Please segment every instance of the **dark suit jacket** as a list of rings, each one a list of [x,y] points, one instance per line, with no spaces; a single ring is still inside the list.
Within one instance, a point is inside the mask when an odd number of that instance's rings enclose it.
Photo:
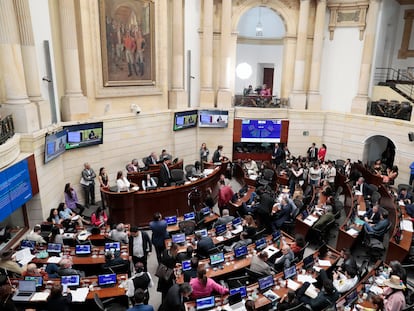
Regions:
[[[148,253],[152,251],[152,245],[149,237],[147,233],[143,231],[139,230],[142,235],[142,239],[144,256],[146,258]],[[133,251],[134,244],[133,246],[134,237],[133,236],[129,236],[129,245],[128,243],[129,249],[129,253],[132,257]]]
[[[165,298],[165,299],[160,308],[159,311],[166,311],[171,310],[180,311],[184,311],[185,309],[184,303],[182,301],[181,295],[179,291],[179,287],[180,288],[178,284],[173,284],[169,289]]]
[[[196,251],[198,256],[203,258],[207,258],[209,256],[208,251],[213,248],[215,247],[214,243],[210,237],[202,237],[201,240],[198,241],[197,245],[197,249]]]
[[[147,166],[157,164],[157,160],[155,158],[153,162],[153,158],[150,156],[152,155],[148,156],[145,160],[145,163],[143,163]],[[154,162],[155,160],[155,164]]]
[[[364,182],[362,185],[357,185],[356,190],[361,191],[365,199],[372,195],[373,191],[371,187],[368,184]],[[362,186],[362,191],[361,189]]]
[[[152,231],[152,243],[157,247],[162,247],[166,244],[164,244],[164,240],[168,238],[167,225],[167,224],[165,220],[160,220],[158,221],[151,221],[150,224],[150,228]]]
[[[52,311],[67,311],[71,310],[71,305],[72,297],[71,293],[69,293],[65,296],[62,296],[51,299],[48,299],[47,304],[47,310]]]
[[[314,228],[320,230],[321,230],[330,222],[334,219],[334,216],[332,212],[329,212],[324,214],[316,221],[315,225],[314,223]]]
[[[216,150],[215,151],[212,158],[213,163],[222,161],[220,159],[220,153],[218,149]]]
[[[376,235],[381,235],[385,234],[385,231],[389,224],[389,220],[387,219],[382,219],[384,220],[380,220],[377,224],[372,227],[373,231]]]
[[[376,223],[375,224],[379,222],[380,220],[380,213],[379,211],[373,216],[372,221],[372,223]],[[371,218],[373,214],[373,212],[372,208],[370,209],[365,213],[365,217],[367,217],[368,219],[372,219]]]
[[[281,206],[281,210],[278,211],[275,216],[276,218],[275,224],[276,228],[280,228],[283,224],[286,221],[290,219],[291,208],[289,204],[285,204],[287,205]]]
[[[161,187],[170,186],[171,184],[171,180],[169,176],[167,168],[166,169],[165,164],[161,164],[160,169],[160,173],[159,186]]]

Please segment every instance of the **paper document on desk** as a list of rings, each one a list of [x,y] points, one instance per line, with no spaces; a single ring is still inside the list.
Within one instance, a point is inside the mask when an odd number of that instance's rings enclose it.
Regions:
[[[35,256],[31,254],[30,248],[23,248],[15,253],[15,257],[17,262],[23,266],[30,262]]]
[[[366,212],[367,211],[358,210],[358,216],[364,216]]]
[[[331,266],[331,262],[328,260],[323,260],[319,259],[318,261],[318,265],[321,266],[325,266],[329,267]]]
[[[359,234],[359,231],[353,228],[351,228],[347,230],[346,233],[350,235],[354,236]]]
[[[310,215],[308,217],[304,219],[304,222],[310,226],[312,226],[318,219],[317,217]]]
[[[412,232],[413,232],[413,224],[411,220],[405,219],[401,221],[401,229],[405,231]]]
[[[287,287],[292,290],[295,291],[302,285],[290,279],[288,279],[287,282]]]
[[[312,275],[304,274],[298,274],[297,276],[297,280],[302,283],[308,282],[310,283],[314,283],[318,281],[311,276]]]
[[[222,236],[217,236],[215,237],[217,241],[221,242],[224,241],[224,237]]]
[[[375,294],[375,295],[379,295],[383,294],[383,289],[380,287],[374,284],[370,287],[369,291]]]
[[[316,290],[316,289],[311,283],[310,285],[305,292],[305,296],[306,295],[311,298],[314,299],[317,297],[318,293]]]
[[[264,296],[270,300],[271,302],[272,300],[272,302],[277,300],[280,299],[280,296],[278,295],[270,289],[268,290],[267,291],[263,293],[263,297]]]
[[[72,302],[83,302],[85,301],[87,296],[89,292],[89,288],[87,287],[83,288],[77,288],[76,290],[72,291],[71,290],[72,298]]]
[[[37,292],[32,296],[33,297],[29,300],[33,302],[34,301],[46,301],[50,293],[46,291],[44,292]]]
[[[355,190],[354,195],[358,195],[359,196],[363,195],[363,193],[361,191]]]
[[[215,170],[213,169],[204,169],[203,174],[207,176],[213,172]]]
[[[243,227],[240,225],[241,226],[237,226],[234,230],[231,230],[231,232],[234,236],[235,235],[242,232],[243,231]]]
[[[62,257],[52,256],[53,257],[49,257],[47,261],[47,263],[53,263],[58,264],[62,259]]]

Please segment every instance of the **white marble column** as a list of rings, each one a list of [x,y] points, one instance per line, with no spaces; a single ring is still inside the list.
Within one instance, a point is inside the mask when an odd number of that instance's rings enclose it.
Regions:
[[[286,35],[284,39],[284,43],[282,75],[283,78],[281,84],[281,98],[286,99],[292,91],[293,87],[294,68],[295,64],[295,60],[296,40],[297,42],[296,36],[290,35]]]
[[[85,119],[89,117],[88,103],[86,98],[82,93],[80,77],[80,66],[78,50],[77,33],[75,9],[74,0],[60,0],[59,3],[60,25],[63,57],[64,72],[65,88],[65,94],[62,98],[61,106],[62,116],[62,121],[68,121],[72,120]]]
[[[171,109],[186,108],[188,104],[187,95],[184,89],[184,27],[183,23],[184,17],[184,13],[183,0],[172,0],[172,28],[173,26],[172,35],[172,60],[171,83],[171,90],[169,93],[169,105]]]
[[[44,128],[51,124],[51,112],[49,103],[42,98],[40,87],[40,79],[36,54],[36,50],[34,42],[33,31],[31,21],[30,10],[28,0],[14,0],[15,7],[17,16],[17,20],[19,27],[21,46],[27,91],[30,101],[36,105],[38,112],[38,117],[41,128]]]
[[[381,0],[371,0],[369,4],[367,15],[366,24],[364,43],[361,63],[357,97],[356,96],[353,100],[351,108],[352,113],[362,114],[366,114],[367,105],[368,99],[369,85],[371,76],[372,66],[374,51],[375,39],[379,9]]]
[[[326,0],[318,0],[317,2],[315,22],[314,34],[312,55],[312,59],[310,77],[310,82],[308,94],[308,110],[321,110],[321,97],[319,92],[320,84],[320,80],[321,64],[323,48],[324,28],[325,24],[326,4]]]
[[[232,7],[232,0],[222,0],[221,21],[220,54],[220,65],[219,88],[217,98],[217,107],[223,108],[227,108],[231,107],[232,94],[230,88],[230,81],[231,61],[229,44],[231,43],[231,29]]]
[[[295,109],[305,109],[306,101],[306,96],[304,88],[305,78],[304,76],[305,72],[306,46],[309,14],[310,0],[300,0],[300,6],[298,28],[296,51],[295,64],[294,79],[293,92],[291,98],[291,107]]]
[[[16,12],[13,0],[2,0],[0,3],[0,68],[2,68],[1,76],[3,81],[6,99],[1,108],[0,114],[5,115],[12,114],[14,125],[16,132],[26,133],[30,133],[39,129],[39,121],[36,106],[28,99],[25,77],[25,73],[23,63]]]
[[[203,31],[201,45],[201,61],[200,65],[201,71],[201,79],[200,102],[200,107],[214,107],[213,73],[213,18],[214,0],[204,0],[203,7]]]

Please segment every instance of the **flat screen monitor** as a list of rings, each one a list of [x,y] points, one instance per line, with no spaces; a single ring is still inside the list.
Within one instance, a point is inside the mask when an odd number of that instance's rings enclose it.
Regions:
[[[45,153],[44,162],[47,163],[62,154],[66,151],[67,138],[67,134],[66,130],[62,130],[58,132],[53,134],[46,135],[45,140]]]
[[[79,245],[75,245],[75,254],[78,255],[87,255],[91,254],[91,245],[89,244],[83,244]]]
[[[20,248],[30,248],[31,251],[35,249],[36,243],[35,241],[29,240],[22,240],[20,244]]]
[[[274,242],[275,242],[280,239],[281,235],[280,231],[276,231],[272,233],[272,238]]]
[[[184,220],[195,220],[195,213],[193,212],[189,212],[191,213],[185,213],[184,216]]]
[[[174,123],[173,130],[176,131],[189,128],[196,127],[197,123],[197,119],[198,113],[197,115],[197,110],[191,110],[189,111],[175,112],[174,117]]]
[[[36,283],[36,287],[42,287],[43,285],[43,277],[41,276],[25,276],[24,280],[27,281],[35,281]]]
[[[270,288],[274,286],[274,280],[272,275],[268,276],[258,279],[259,290],[261,291],[265,291]]]
[[[233,295],[237,293],[240,293],[242,298],[243,298],[247,297],[247,293],[246,286],[243,286],[235,288],[229,290],[229,295]]]
[[[80,284],[80,275],[70,275],[68,276],[61,276],[61,284],[62,286],[65,285],[69,287],[78,287]]]
[[[186,239],[185,234],[186,233],[180,233],[178,234],[173,234],[172,237],[172,242],[178,244],[184,244]]]
[[[50,253],[61,253],[62,249],[62,244],[58,243],[48,243],[47,248],[47,252]]]
[[[68,126],[64,126],[63,129],[67,134],[66,150],[95,145],[102,144],[103,142],[103,122],[98,122],[94,123],[89,123],[72,125]]]
[[[294,275],[295,277],[297,273],[296,266],[294,265],[290,267],[285,269],[284,272],[284,279],[290,279],[294,277]]]
[[[176,225],[177,223],[177,216],[175,215],[173,216],[166,216],[165,218],[166,223],[167,221],[167,225]]]
[[[209,207],[205,207],[201,209],[201,212],[203,216],[206,216],[210,214],[210,209]]]
[[[314,258],[312,253],[311,255],[308,256],[303,259],[303,265],[305,269],[308,269],[313,266],[314,262]]]
[[[282,123],[281,120],[276,120],[268,119],[270,120],[247,119],[242,119],[242,125],[241,142],[264,143],[280,143]]]
[[[255,244],[256,250],[260,251],[264,249],[265,247],[266,249],[267,243],[265,238],[261,238],[261,239],[256,240]]]
[[[108,286],[115,285],[117,282],[116,273],[111,273],[113,274],[108,274],[98,275],[98,286]]]
[[[241,225],[242,223],[242,221],[240,217],[236,217],[238,218],[234,218],[232,221],[232,225],[235,227],[237,227]]]
[[[215,298],[214,296],[210,296],[210,297],[196,299],[196,310],[198,311],[211,309],[215,307]]]
[[[198,115],[199,113],[199,127],[225,128],[228,127],[228,111],[218,110],[199,110]]]
[[[104,248],[105,252],[110,251],[120,251],[121,247],[120,242],[106,242]]]
[[[195,231],[195,234],[199,234],[198,233],[203,237],[207,237],[208,236],[208,232],[207,229],[202,229]]]
[[[182,261],[182,271],[186,271],[191,270],[191,260],[186,260]]]
[[[248,254],[248,251],[247,246],[242,246],[234,249],[234,254],[236,259],[240,259],[244,257]]]
[[[218,253],[210,255],[210,265],[214,266],[215,265],[219,265],[225,261],[224,253],[223,252],[219,252],[221,253]]]
[[[225,234],[227,230],[226,224],[222,224],[215,227],[215,232],[217,236]]]

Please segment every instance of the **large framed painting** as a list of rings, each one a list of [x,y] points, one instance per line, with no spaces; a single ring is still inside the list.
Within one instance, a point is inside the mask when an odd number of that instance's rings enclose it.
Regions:
[[[152,0],[99,0],[101,42],[102,58],[102,69],[104,86],[122,86],[153,85],[155,81],[154,25],[154,5]]]

